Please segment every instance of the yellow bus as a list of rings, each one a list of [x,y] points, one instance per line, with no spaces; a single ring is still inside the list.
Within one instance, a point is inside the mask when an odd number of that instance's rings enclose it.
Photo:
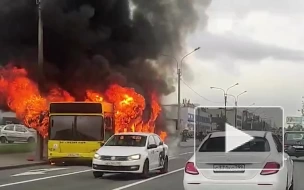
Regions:
[[[49,111],[50,119],[49,119],[48,159],[51,163],[58,164],[74,161],[91,161],[95,153],[111,135],[113,135],[115,131],[114,126],[114,109],[113,104],[108,103],[74,102],[63,102],[61,103],[51,103]]]

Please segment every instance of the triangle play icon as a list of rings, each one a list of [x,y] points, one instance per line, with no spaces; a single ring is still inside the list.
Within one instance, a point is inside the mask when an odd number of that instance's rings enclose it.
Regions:
[[[253,137],[240,130],[239,130],[232,126],[226,123],[225,126],[225,152],[227,153],[237,148],[250,141],[254,139]]]

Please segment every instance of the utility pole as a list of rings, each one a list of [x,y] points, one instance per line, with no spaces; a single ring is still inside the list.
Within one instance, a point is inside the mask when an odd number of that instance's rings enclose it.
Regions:
[[[225,105],[224,110],[225,122],[227,122],[227,116],[226,118],[227,112],[227,94],[225,91],[224,95],[224,99]]]
[[[237,101],[235,101],[235,127],[238,128],[237,123]]]
[[[253,124],[254,120],[254,116],[253,114],[251,121],[251,130],[253,130]]]
[[[178,83],[178,103],[177,118],[177,129],[179,135],[180,132],[180,128],[181,130],[180,124],[181,126],[180,122],[181,118],[181,104],[180,100],[181,96],[180,94],[181,90],[180,88],[181,76],[181,70],[177,62],[177,67]]]
[[[41,0],[36,0],[36,3],[38,7],[38,85],[40,88],[43,84],[43,76],[44,78],[43,71],[44,54],[43,51],[43,26],[41,12]],[[37,137],[36,156],[36,160],[38,161],[43,159],[43,152],[44,144],[44,140],[41,134],[37,133]]]
[[[160,55],[165,56],[175,60],[177,68],[178,82],[177,91],[178,96],[177,99],[178,103],[177,118],[177,131],[180,131],[181,127],[181,104],[180,100],[181,96],[181,84],[180,86],[182,71],[181,67],[182,69],[183,60],[188,56],[196,51],[200,49],[200,47],[197,47],[192,51],[184,56],[182,58],[179,64],[178,60],[174,57],[169,55],[162,54]]]

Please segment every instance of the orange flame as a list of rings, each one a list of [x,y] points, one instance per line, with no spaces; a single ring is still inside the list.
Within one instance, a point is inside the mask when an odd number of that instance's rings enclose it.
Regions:
[[[0,103],[7,103],[8,107],[15,112],[18,119],[22,120],[25,125],[35,129],[45,138],[48,134],[48,110],[49,102],[71,102],[75,101],[75,98],[71,96],[68,92],[58,87],[52,88],[46,96],[41,96],[38,89],[37,85],[27,77],[27,73],[25,69],[20,69],[11,66],[7,66],[4,68],[0,69]],[[151,98],[151,114],[148,121],[143,121],[143,113],[146,107],[145,99],[141,94],[136,93],[134,89],[123,87],[115,84],[112,85],[105,91],[104,96],[100,93],[89,90],[86,91],[86,96],[85,101],[97,102],[101,102],[105,99],[111,103],[113,103],[115,108],[115,133],[120,132],[148,132],[153,133],[155,129],[155,122],[161,110],[158,99],[155,93],[152,93]],[[166,132],[161,131],[160,136],[163,140],[166,138]]]

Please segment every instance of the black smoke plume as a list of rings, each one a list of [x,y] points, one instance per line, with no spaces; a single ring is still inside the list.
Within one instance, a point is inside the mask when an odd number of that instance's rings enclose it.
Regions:
[[[63,0],[41,0],[44,29],[44,54],[45,58],[44,73],[47,80],[60,86],[75,95],[81,96],[84,88],[103,89],[110,83],[115,82],[127,86],[131,86],[144,95],[154,89],[161,95],[166,95],[174,91],[173,85],[166,79],[174,73],[175,63],[171,60],[161,61],[152,61],[158,59],[161,53],[171,54],[178,57],[182,50],[186,35],[195,29],[198,17],[193,0]],[[34,72],[36,67],[38,29],[37,25],[38,19],[36,0],[0,0],[0,61],[4,64],[10,60],[22,60],[23,66]],[[200,0],[208,2],[211,0]]]

